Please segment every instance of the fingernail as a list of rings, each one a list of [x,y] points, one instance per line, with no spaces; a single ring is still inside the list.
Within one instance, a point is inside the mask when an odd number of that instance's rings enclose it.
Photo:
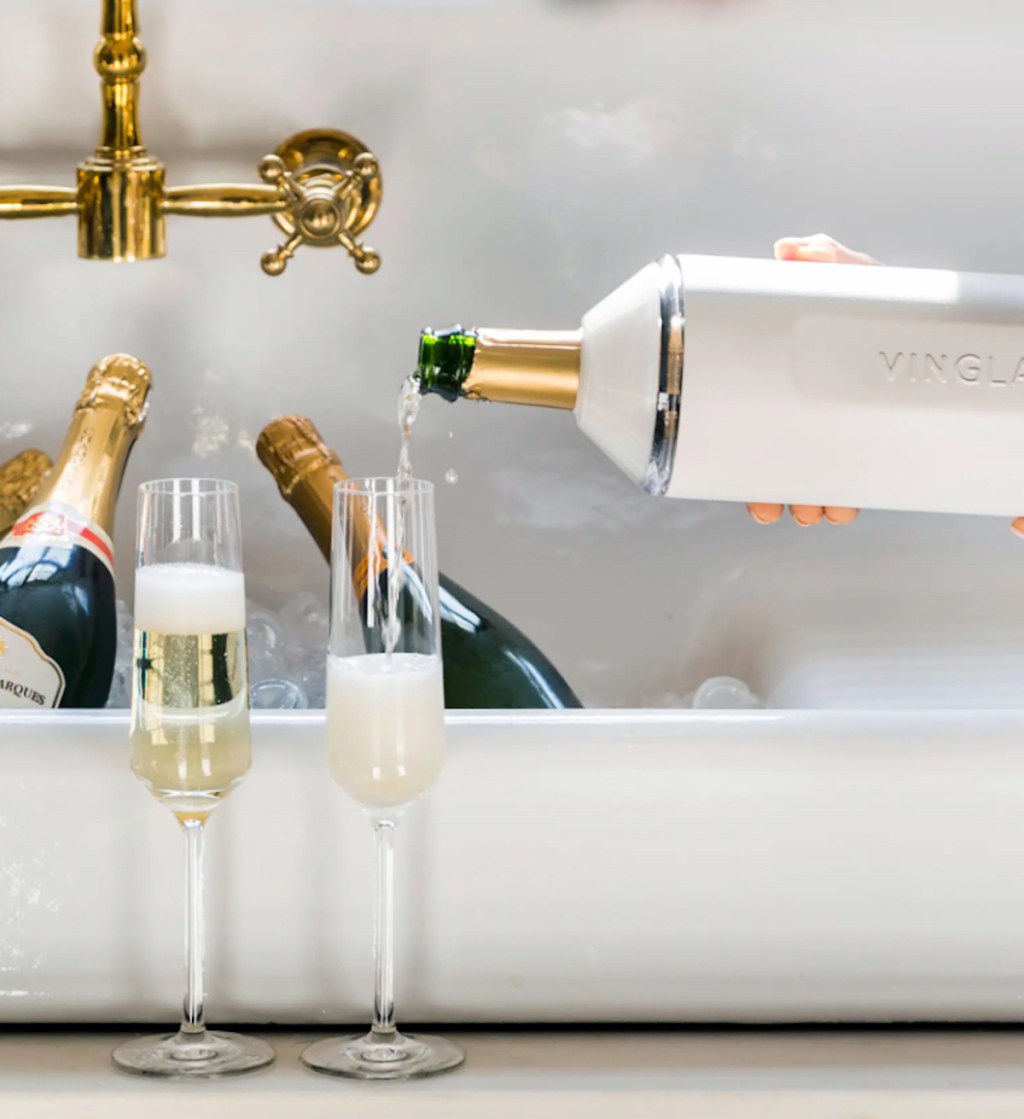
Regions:
[[[750,502],[745,504],[748,512],[757,523],[764,524],[772,524],[779,520],[784,510],[784,506],[758,502]]]
[[[819,523],[824,515],[824,507],[810,506],[792,505],[789,510],[797,524],[806,527]]]

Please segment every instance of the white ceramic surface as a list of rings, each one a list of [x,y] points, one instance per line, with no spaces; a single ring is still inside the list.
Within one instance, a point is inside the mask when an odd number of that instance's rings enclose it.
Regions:
[[[438,786],[402,822],[398,859],[398,993],[402,1019],[455,1022],[1018,1020],[1024,988],[1024,891],[1018,888],[1024,832],[1024,713],[591,713],[449,717],[450,760]],[[127,765],[127,721],[121,715],[30,715],[0,719],[0,1022],[172,1020],[181,1001],[182,843],[172,817],[134,782]],[[210,824],[208,1011],[214,1021],[321,1023],[364,1020],[370,996],[372,828],[324,772],[322,715],[258,716],[253,773]]]
[[[303,251],[278,281],[261,275],[258,258],[278,237],[271,221],[170,221],[166,261],[122,268],[76,260],[71,220],[0,224],[4,399],[0,453],[33,443],[53,450],[90,363],[109,350],[133,350],[152,364],[157,380],[151,420],[130,467],[116,538],[124,590],[130,591],[132,489],[143,478],[176,473],[230,474],[242,484],[250,593],[272,607],[303,586],[326,596],[326,568],[251,452],[261,424],[285,409],[309,412],[355,472],[388,472],[396,461],[395,397],[422,325],[453,322],[566,327],[645,263],[667,251],[766,255],[775,236],[823,229],[894,264],[1024,273],[1019,194],[1024,158],[1018,135],[1024,14],[1017,0],[990,0],[982,10],[949,0],[584,2],[546,0],[140,0],[141,30],[150,55],[142,96],[144,134],[174,183],[231,178],[254,181],[257,159],[293,130],[321,122],[350,129],[373,145],[384,165],[385,202],[368,238],[384,255],[380,274],[364,279],[337,253]],[[836,601],[857,598],[858,672],[841,677],[864,703],[887,693],[891,662],[873,650],[908,650],[900,704],[1019,702],[1018,634],[1024,632],[1023,547],[1000,522],[870,515],[846,530],[759,529],[737,507],[647,499],[559,413],[429,402],[422,410],[413,451],[417,470],[438,481],[453,466],[463,480],[439,494],[442,562],[451,575],[519,623],[554,659],[590,705],[670,706],[713,673],[737,674],[778,703],[833,704],[836,682],[806,659],[808,645],[835,623]],[[99,96],[89,57],[99,24],[99,0],[0,0],[5,52],[0,74],[0,181],[73,182],[73,166],[95,143]],[[864,566],[880,570],[870,586],[859,575]]]

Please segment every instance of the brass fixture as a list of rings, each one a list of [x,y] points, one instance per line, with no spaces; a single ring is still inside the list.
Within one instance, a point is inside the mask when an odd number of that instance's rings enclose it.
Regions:
[[[77,167],[77,187],[0,186],[0,218],[17,219],[78,215],[78,256],[96,260],[135,261],[163,257],[166,250],[165,219],[168,214],[202,217],[271,216],[287,237],[279,247],[263,255],[261,263],[266,274],[279,275],[300,245],[345,247],[360,272],[370,275],[380,267],[379,255],[356,239],[373,219],[380,205],[382,185],[378,160],[359,140],[345,133],[328,129],[309,130],[293,136],[259,162],[259,172],[264,184],[209,184],[166,188],[163,164],[144,148],[139,121],[139,83],[147,58],[138,36],[136,0],[102,0],[101,40],[94,51],[94,65],[101,78],[102,124],[99,147]]]

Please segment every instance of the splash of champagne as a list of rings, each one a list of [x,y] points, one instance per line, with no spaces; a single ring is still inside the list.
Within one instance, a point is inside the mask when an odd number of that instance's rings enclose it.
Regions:
[[[400,482],[407,483],[412,477],[410,450],[412,428],[418,415],[422,398],[418,379],[411,375],[403,381],[399,394],[398,415],[401,437],[401,445],[397,475]]]
[[[384,628],[385,650],[389,656],[394,652],[401,637],[401,623],[398,616],[400,599],[404,578],[405,557],[404,552],[405,525],[408,509],[408,494],[401,491],[413,477],[410,449],[412,428],[419,412],[421,397],[419,382],[415,376],[409,376],[403,382],[399,393],[398,417],[401,434],[401,445],[397,473],[399,491],[395,504],[396,523],[393,528],[393,535],[395,554],[389,557],[388,574],[388,614]]]

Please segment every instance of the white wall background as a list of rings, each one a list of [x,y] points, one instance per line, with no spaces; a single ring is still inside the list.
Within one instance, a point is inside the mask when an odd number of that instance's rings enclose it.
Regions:
[[[777,235],[825,230],[892,263],[1024,272],[1023,184],[1024,10],[1012,0],[965,5],[948,0],[665,0],[661,2],[366,0],[140,0],[142,35],[150,56],[142,93],[144,136],[175,184],[214,179],[255,180],[256,161],[291,132],[322,123],[355,132],[381,157],[385,202],[367,237],[385,261],[376,277],[360,277],[342,254],[303,250],[280,280],[263,276],[258,257],[279,237],[269,218],[232,222],[169,218],[167,259],[131,267],[78,261],[72,219],[0,224],[1,454],[33,444],[55,452],[86,371],[104,353],[126,349],[149,362],[157,379],[151,418],[130,467],[116,531],[122,592],[129,597],[135,483],[170,473],[227,474],[242,483],[250,594],[273,608],[303,586],[326,595],[326,568],[250,449],[262,424],[283,410],[309,413],[354,473],[390,472],[397,458],[396,394],[423,324],[575,326],[582,312],[648,260],[668,250],[764,255]],[[1024,611],[1024,544],[996,522],[868,514],[848,530],[754,527],[737,507],[653,501],[636,490],[558,413],[426,402],[413,445],[416,471],[439,482],[454,467],[462,480],[439,494],[443,568],[522,626],[554,658],[589,705],[670,705],[712,673],[738,673],[776,703],[1018,703]],[[95,145],[99,95],[90,57],[100,17],[92,0],[1,1],[0,182],[73,183],[73,165]]]

